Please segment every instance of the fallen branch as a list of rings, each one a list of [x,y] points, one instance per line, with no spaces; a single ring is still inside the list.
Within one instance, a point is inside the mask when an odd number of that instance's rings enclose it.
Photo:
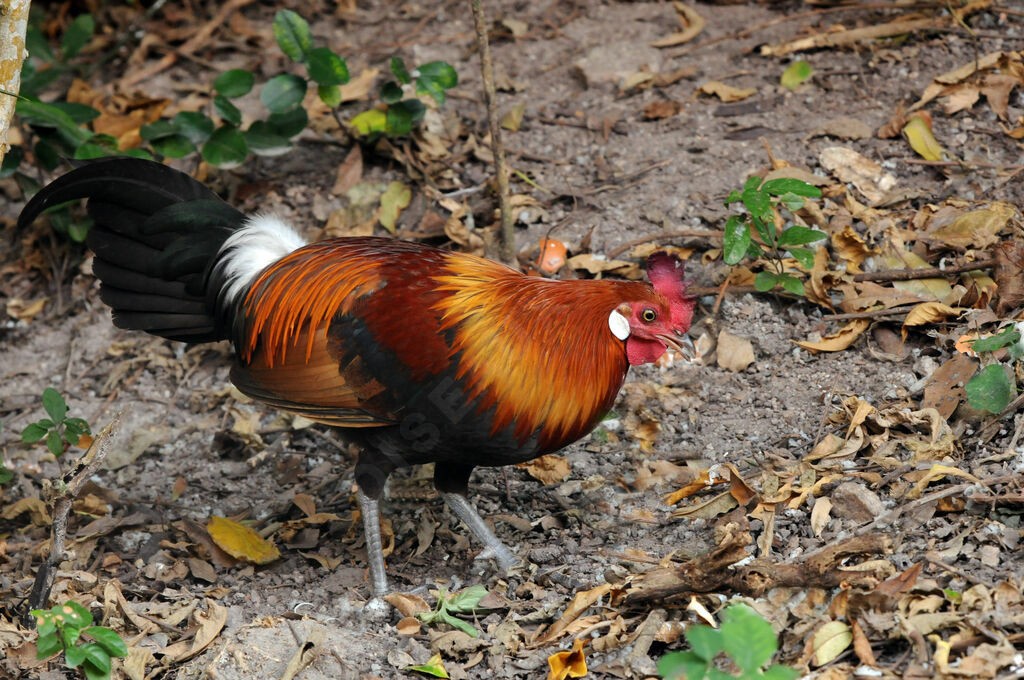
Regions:
[[[624,252],[638,245],[642,245],[648,243],[679,238],[701,238],[720,239],[724,238],[724,232],[711,230],[683,230],[685,231],[669,232],[651,235],[632,240],[618,246],[607,253],[608,259],[613,259]]]
[[[501,140],[500,123],[497,110],[495,85],[485,17],[482,6],[482,0],[471,0],[472,11],[474,16],[486,105],[498,189],[501,219],[499,235],[499,249],[500,259],[506,263],[515,263],[515,254],[514,216],[511,208],[509,179],[504,148]]]
[[[47,558],[39,567],[34,584],[29,597],[27,610],[24,614],[26,625],[31,622],[32,618],[28,611],[45,607],[53,584],[56,566],[65,556],[68,517],[73,503],[87,481],[98,471],[106,457],[115,434],[115,428],[120,422],[122,413],[118,413],[114,418],[96,437],[87,451],[61,479],[60,485],[53,485],[49,491],[53,496],[53,520],[51,528],[51,545]]]
[[[943,268],[911,269],[889,270],[856,274],[851,278],[855,282],[861,282],[865,281],[878,282],[904,281],[931,278],[940,278],[950,275],[994,267],[996,263],[995,257]]]

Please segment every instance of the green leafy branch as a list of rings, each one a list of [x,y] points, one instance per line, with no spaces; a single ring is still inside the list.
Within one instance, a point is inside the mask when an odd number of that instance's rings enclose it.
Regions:
[[[119,635],[110,628],[92,625],[93,617],[90,611],[76,602],[70,601],[47,610],[36,609],[30,612],[36,619],[38,633],[37,648],[37,658],[42,660],[64,652],[66,666],[71,669],[80,668],[87,680],[109,680],[111,672],[111,658],[124,658],[127,654],[127,647]],[[90,643],[83,640],[83,635],[94,640]]]
[[[1007,367],[992,355],[1005,348],[1011,361],[1010,370],[1014,370],[1024,356],[1024,343],[1022,339],[1023,322],[1008,326],[996,335],[976,340],[972,343],[972,349],[983,357],[983,361],[993,361],[976,373],[968,382],[965,387],[969,405],[974,408],[987,411],[994,414],[1000,414],[1007,408],[1016,395],[1015,380],[1011,380],[1007,373]]]
[[[693,625],[687,628],[685,636],[692,650],[668,653],[658,661],[658,674],[666,680],[723,680],[731,678],[750,680],[757,678],[766,678],[770,680],[795,680],[800,674],[797,670],[777,664],[763,668],[772,658],[778,648],[777,637],[770,624],[748,606],[736,602],[725,609],[721,626],[717,629],[704,625]],[[733,674],[717,669],[714,661],[723,653],[737,670]]]
[[[61,456],[65,450],[65,442],[70,445],[78,445],[83,435],[91,435],[89,424],[84,419],[67,417],[69,409],[62,395],[56,389],[47,387],[42,394],[42,404],[49,417],[37,421],[24,428],[21,434],[22,441],[26,443],[35,443],[45,438],[47,447],[54,456]]]
[[[758,291],[768,291],[779,285],[793,294],[804,296],[803,282],[795,276],[786,272],[783,261],[785,254],[789,254],[808,270],[814,267],[814,251],[802,246],[825,239],[826,233],[798,225],[791,225],[780,230],[775,223],[779,208],[783,207],[792,213],[802,208],[806,198],[817,198],[821,196],[821,190],[799,179],[782,178],[765,181],[755,175],[747,180],[742,191],[732,190],[724,205],[740,202],[747,213],[733,215],[727,220],[724,235],[723,257],[726,264],[735,265],[747,256],[756,259],[766,256],[775,271],[763,270],[756,275],[754,285]],[[754,241],[754,233],[760,241]]]
[[[465,589],[458,593],[449,595],[444,588],[440,588],[437,604],[434,610],[417,614],[418,618],[428,625],[437,622],[446,623],[474,638],[478,637],[479,633],[472,625],[454,615],[472,613],[487,594],[486,588],[480,584]]]

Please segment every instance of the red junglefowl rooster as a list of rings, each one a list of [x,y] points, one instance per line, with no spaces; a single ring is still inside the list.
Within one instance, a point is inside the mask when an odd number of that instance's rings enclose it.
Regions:
[[[307,244],[288,226],[271,215],[245,216],[189,176],[153,161],[118,158],[89,163],[64,175],[40,191],[23,210],[18,225],[25,226],[50,206],[84,197],[95,224],[87,234],[103,301],[112,308],[114,325],[189,343],[231,340],[237,353],[230,377],[239,390],[257,400],[345,431],[361,450],[355,470],[375,599],[388,591],[379,528],[378,500],[390,471],[402,466],[434,462],[434,483],[448,505],[486,547],[481,556],[493,557],[505,570],[518,563],[465,498],[473,467],[515,464],[560,449],[589,433],[613,404],[629,366],[657,361],[670,346],[687,354],[693,347],[684,333],[689,329],[695,301],[686,295],[681,262],[662,252],[649,258],[649,283],[620,281],[555,281],[531,277],[485,259],[416,243],[380,238],[341,238]]]

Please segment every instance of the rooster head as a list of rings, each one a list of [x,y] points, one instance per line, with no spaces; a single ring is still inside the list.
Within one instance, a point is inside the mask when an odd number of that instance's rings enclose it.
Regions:
[[[688,359],[696,358],[697,354],[692,342],[685,334],[690,328],[696,299],[686,294],[687,284],[683,279],[684,263],[674,255],[664,252],[657,252],[648,257],[647,272],[652,285],[651,295],[642,300],[623,302],[614,309],[609,318],[609,326],[616,337],[625,342],[628,360],[632,366],[657,361],[670,346]]]

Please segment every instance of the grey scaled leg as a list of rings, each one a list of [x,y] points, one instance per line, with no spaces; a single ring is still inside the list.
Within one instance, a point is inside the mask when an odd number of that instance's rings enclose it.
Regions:
[[[356,492],[363,520],[367,558],[372,580],[373,597],[366,605],[367,610],[378,615],[385,615],[390,609],[382,597],[388,593],[386,570],[383,555],[378,501],[365,494],[361,488]]]
[[[502,543],[486,524],[475,508],[463,494],[452,492],[443,492],[442,496],[449,507],[467,526],[476,539],[485,545],[485,549],[478,558],[494,558],[503,572],[507,572],[513,567],[519,564],[519,560],[510,549]]]

